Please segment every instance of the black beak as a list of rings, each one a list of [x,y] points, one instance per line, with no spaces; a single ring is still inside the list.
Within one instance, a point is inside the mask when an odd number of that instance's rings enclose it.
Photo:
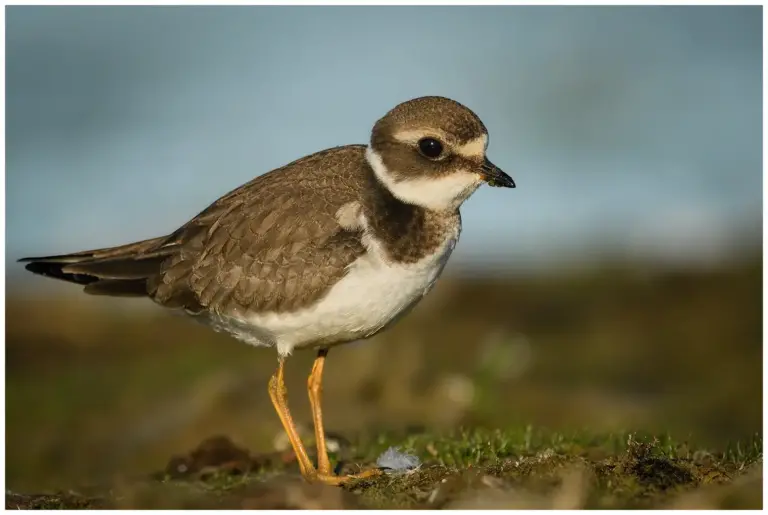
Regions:
[[[515,188],[516,186],[514,180],[507,174],[487,159],[484,160],[480,173],[485,181],[492,187],[500,187]]]

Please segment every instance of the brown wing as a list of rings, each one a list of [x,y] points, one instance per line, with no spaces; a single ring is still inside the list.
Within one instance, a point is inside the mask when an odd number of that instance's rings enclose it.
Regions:
[[[149,294],[159,303],[196,311],[204,308],[226,314],[271,311],[292,311],[313,304],[346,272],[346,267],[365,252],[360,233],[343,229],[337,222],[336,214],[341,205],[357,199],[361,182],[355,175],[360,173],[364,146],[337,148],[313,155],[256,179],[220,199],[183,227],[171,235],[163,245],[175,247],[174,255],[163,263],[159,274],[149,281]]]

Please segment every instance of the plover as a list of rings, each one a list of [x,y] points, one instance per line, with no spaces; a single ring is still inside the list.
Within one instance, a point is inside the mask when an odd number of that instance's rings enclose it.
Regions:
[[[480,119],[469,108],[444,97],[421,97],[399,104],[374,124],[369,145],[340,146],[316,153],[259,176],[222,197],[169,235],[116,247],[54,256],[22,259],[30,272],[82,285],[87,294],[148,297],[162,306],[179,310],[248,344],[276,348],[279,366],[269,382],[268,392],[295,452],[304,478],[333,485],[379,473],[376,468],[351,476],[334,476],[328,457],[320,403],[323,366],[330,347],[373,336],[407,312],[432,288],[457,242],[461,229],[460,205],[484,182],[494,186],[515,187],[514,181],[487,159],[488,133]],[[285,360],[296,349],[316,349],[317,356],[307,382],[317,442],[317,467],[311,462],[288,409],[283,373]]]

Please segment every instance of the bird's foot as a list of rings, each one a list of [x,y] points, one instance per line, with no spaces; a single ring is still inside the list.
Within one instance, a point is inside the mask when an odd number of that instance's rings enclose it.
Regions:
[[[335,475],[325,474],[318,472],[311,473],[304,476],[307,481],[311,483],[321,483],[333,486],[339,486],[354,481],[376,477],[382,474],[382,470],[374,468],[375,469],[368,469],[356,474],[340,475]]]

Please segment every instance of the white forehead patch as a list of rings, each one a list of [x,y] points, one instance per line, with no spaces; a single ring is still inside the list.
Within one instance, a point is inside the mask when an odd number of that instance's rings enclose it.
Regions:
[[[480,158],[484,157],[488,144],[488,138],[486,134],[483,135],[457,147],[455,151],[464,157],[471,158]]]
[[[379,181],[397,198],[403,202],[438,211],[456,209],[465,200],[481,185],[482,181],[478,174],[460,170],[452,174],[437,178],[421,177],[417,178],[396,180],[385,166],[380,155],[368,146],[366,153],[367,160]]]

